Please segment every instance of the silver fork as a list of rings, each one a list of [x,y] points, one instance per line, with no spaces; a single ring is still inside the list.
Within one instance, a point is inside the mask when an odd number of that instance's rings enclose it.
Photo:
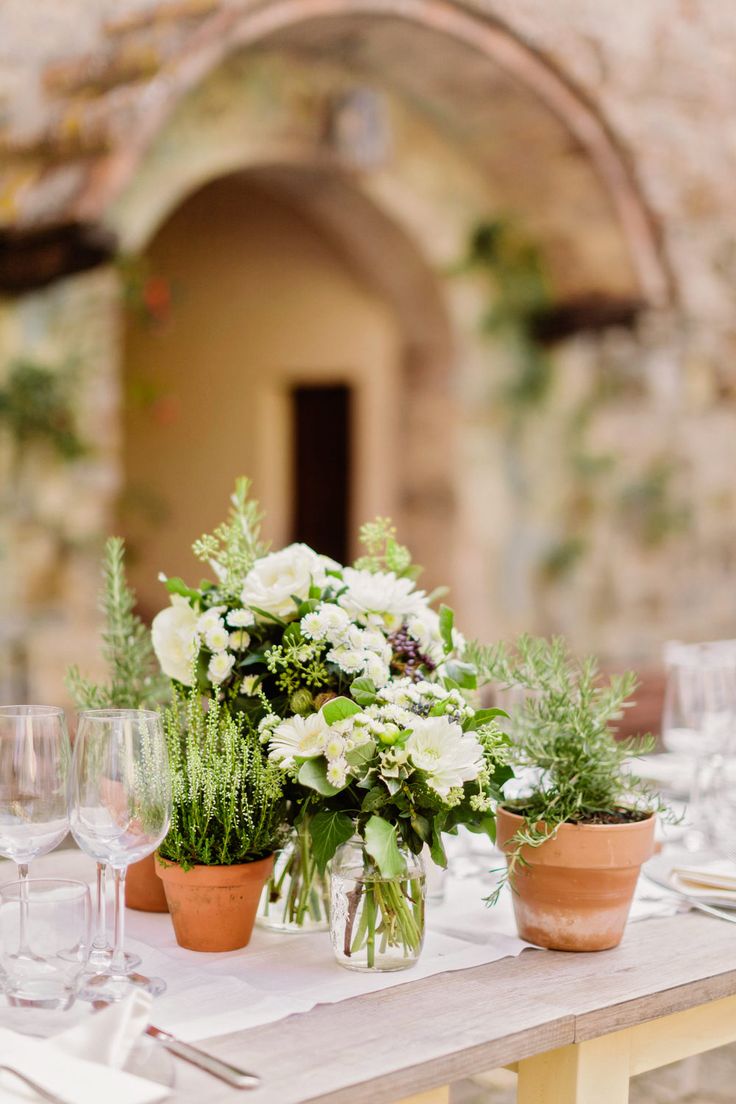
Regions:
[[[48,1102],[48,1104],[70,1104],[67,1100],[49,1090],[31,1078],[14,1067],[0,1063],[0,1072],[5,1072],[14,1076],[37,1094],[42,1099]]]

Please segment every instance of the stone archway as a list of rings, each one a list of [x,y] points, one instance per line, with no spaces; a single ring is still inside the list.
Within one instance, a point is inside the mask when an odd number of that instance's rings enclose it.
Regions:
[[[73,205],[75,217],[97,221],[135,175],[142,158],[183,97],[235,52],[296,40],[305,33],[328,39],[332,30],[364,35],[383,20],[399,21],[439,40],[465,49],[469,59],[499,70],[534,96],[544,111],[557,118],[588,158],[606,192],[623,234],[643,299],[651,306],[662,307],[672,302],[673,278],[662,252],[655,227],[629,161],[602,115],[565,75],[506,26],[449,0],[350,0],[274,0],[264,7],[242,0],[205,20],[167,67],[166,74],[149,82],[135,116],[135,129],[125,128],[124,140],[114,143],[111,153],[98,161]]]

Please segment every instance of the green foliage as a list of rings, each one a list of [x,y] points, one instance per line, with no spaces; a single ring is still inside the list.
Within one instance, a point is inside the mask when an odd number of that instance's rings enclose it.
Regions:
[[[100,597],[100,607],[105,620],[102,636],[102,653],[108,672],[107,684],[97,684],[83,677],[76,666],[69,668],[66,677],[66,685],[77,707],[82,709],[105,708],[151,708],[166,700],[168,693],[168,681],[160,675],[151,642],[150,631],[135,613],[136,595],[127,583],[125,568],[125,544],[121,537],[110,537],[105,544],[103,563],[103,586]]]
[[[283,774],[267,757],[256,732],[247,724],[243,715],[232,716],[223,705],[210,700],[206,707],[195,688],[185,696],[179,693],[164,714],[164,724],[172,775],[173,812],[170,829],[159,850],[162,857],[187,869],[193,865],[231,865],[255,861],[265,857],[281,846],[286,832]]]
[[[375,862],[382,875],[387,878],[399,877],[405,873],[405,864],[398,847],[396,826],[376,814],[368,819],[364,829],[365,848],[367,852]]]
[[[481,319],[482,332],[502,338],[512,356],[513,372],[503,385],[501,396],[510,410],[521,412],[541,405],[549,391],[552,380],[551,360],[536,335],[537,322],[550,308],[550,291],[540,251],[510,220],[501,218],[478,223],[471,235],[467,253],[459,271],[476,273],[483,278],[489,288],[489,304]]]
[[[655,548],[662,544],[669,536],[677,534],[687,528],[691,517],[691,510],[687,504],[677,499],[672,488],[672,482],[676,474],[675,466],[668,458],[660,457],[652,461],[639,477],[622,488],[619,499],[619,511],[625,525],[645,547]]]
[[[5,385],[0,390],[0,425],[6,429],[19,451],[32,443],[49,445],[57,455],[66,460],[75,460],[87,451],[75,428],[69,373],[51,369],[29,360],[18,360],[10,366]]]
[[[307,821],[312,844],[312,852],[319,871],[324,874],[328,863],[335,853],[338,847],[350,839],[354,832],[353,820],[348,814],[340,810],[322,809]]]
[[[260,539],[260,526],[263,515],[257,502],[249,498],[251,483],[245,476],[237,479],[235,491],[231,497],[231,507],[228,520],[216,528],[213,534],[205,534],[193,544],[193,553],[200,561],[209,563],[217,576],[221,595],[226,599],[238,599],[246,576],[256,559],[265,554],[267,547]]]
[[[529,692],[514,719],[513,767],[535,769],[539,778],[531,793],[521,799],[515,810],[525,817],[525,825],[515,838],[515,849],[510,856],[509,876],[521,861],[522,846],[539,846],[556,833],[560,824],[587,822],[617,814],[623,809],[632,809],[645,814],[661,808],[658,796],[629,770],[629,759],[652,749],[651,739],[616,740],[612,727],[622,713],[638,682],[633,671],[602,680],[595,658],[576,661],[562,637],[551,640],[521,636],[513,653],[502,644],[490,648],[476,643],[468,646],[466,658],[475,664],[483,681],[523,687]]]
[[[361,526],[359,540],[367,552],[355,562],[356,569],[374,572],[393,572],[398,576],[417,578],[422,568],[412,564],[411,554],[408,548],[398,543],[396,539],[397,531],[389,518],[378,517],[373,521]]]

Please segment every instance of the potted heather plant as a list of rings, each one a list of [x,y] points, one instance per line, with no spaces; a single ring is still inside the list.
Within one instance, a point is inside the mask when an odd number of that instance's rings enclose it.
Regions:
[[[260,895],[273,867],[273,853],[283,842],[285,808],[282,770],[267,758],[257,732],[242,713],[232,715],[222,703],[203,700],[196,687],[187,693],[178,690],[163,716],[172,776],[173,809],[170,829],[158,852],[157,872],[163,884],[178,944],[196,951],[228,951],[246,946],[251,936]]]
[[[504,801],[497,810],[497,842],[508,862],[504,880],[511,884],[517,926],[521,937],[535,944],[559,950],[592,951],[614,947],[621,941],[641,865],[653,853],[655,814],[662,809],[658,796],[630,771],[630,758],[652,749],[650,738],[617,741],[613,726],[637,685],[632,671],[603,681],[593,657],[578,663],[561,637],[550,641],[522,636],[511,654],[505,647],[469,646],[466,657],[490,683],[524,688],[527,692],[512,719],[512,765],[529,781],[523,796],[514,802]]]

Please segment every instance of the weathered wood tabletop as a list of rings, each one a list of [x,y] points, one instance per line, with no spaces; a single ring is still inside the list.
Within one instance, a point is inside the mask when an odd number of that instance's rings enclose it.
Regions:
[[[518,957],[459,972],[404,985],[330,1005],[262,1027],[207,1040],[198,1045],[261,1075],[262,1087],[251,1092],[235,1091],[177,1060],[175,1104],[244,1104],[387,1104],[485,1070],[520,1062],[519,1100],[539,1102],[576,1100],[589,1104],[606,1104],[627,1099],[628,1075],[736,1039],[736,1000],[723,1000],[736,994],[736,926],[695,913],[630,924],[621,947],[608,952],[578,955],[527,950]],[[616,1040],[611,1077],[591,1097],[578,1059],[600,1037]],[[670,1016],[664,1041],[650,1032],[624,1071],[620,1049],[625,1041],[627,1064],[632,1050],[630,1029]],[[548,1052],[558,1057],[544,1073],[544,1089],[535,1088],[538,1072],[531,1062],[526,1090],[520,1083],[525,1060]],[[675,1014],[708,1005],[713,1014],[694,1031],[691,1022]]]

